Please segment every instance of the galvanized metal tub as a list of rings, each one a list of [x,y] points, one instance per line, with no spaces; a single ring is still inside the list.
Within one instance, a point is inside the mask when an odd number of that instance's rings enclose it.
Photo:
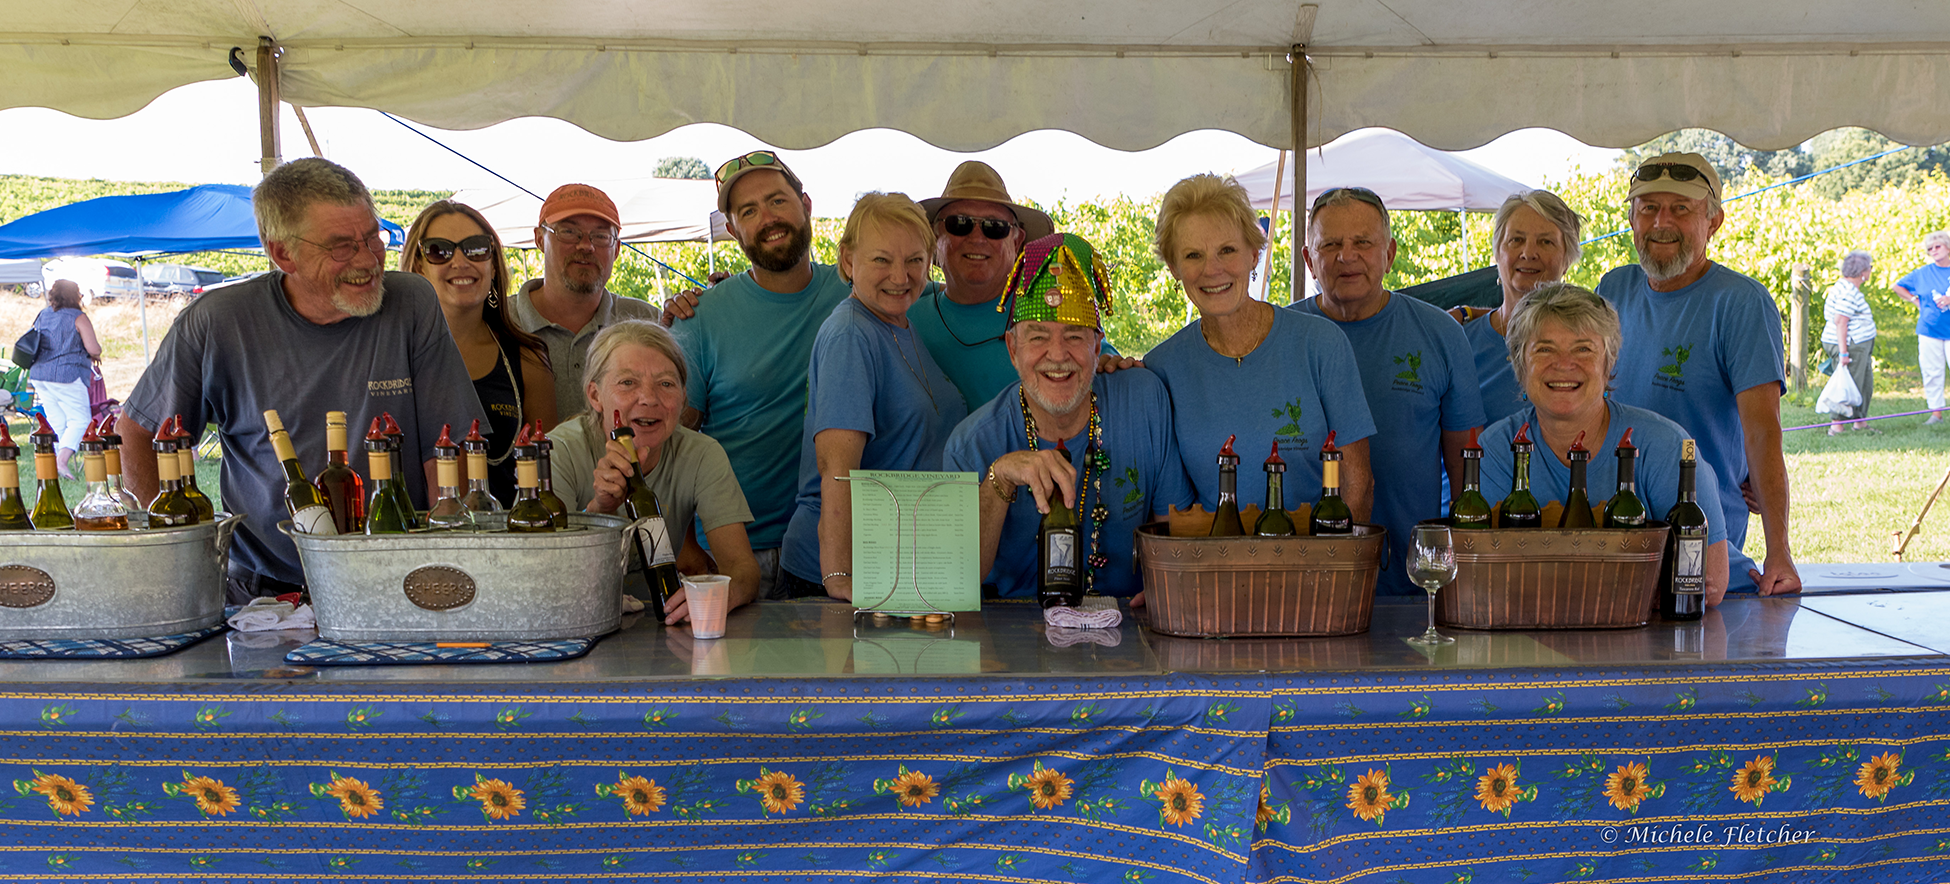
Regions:
[[[624,540],[628,519],[598,514],[569,513],[571,530],[533,534],[512,534],[496,529],[506,517],[490,518],[487,531],[443,531],[396,535],[313,535],[295,532],[287,519],[278,526],[298,548],[321,637],[348,641],[462,641],[541,640],[592,637],[616,630],[620,623],[620,595],[629,549]]]
[[[222,620],[228,546],[242,514],[220,514],[218,521],[179,528],[117,531],[10,532],[0,536],[0,640],[148,638],[186,633],[213,626]]]

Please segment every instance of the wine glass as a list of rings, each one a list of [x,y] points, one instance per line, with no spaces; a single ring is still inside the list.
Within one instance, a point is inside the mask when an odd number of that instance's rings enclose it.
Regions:
[[[1436,595],[1439,589],[1453,579],[1457,570],[1450,526],[1438,524],[1415,525],[1412,531],[1411,547],[1406,563],[1410,580],[1428,592],[1428,610],[1429,626],[1424,634],[1406,640],[1417,645],[1432,646],[1455,642],[1454,638],[1441,635],[1434,626]]]

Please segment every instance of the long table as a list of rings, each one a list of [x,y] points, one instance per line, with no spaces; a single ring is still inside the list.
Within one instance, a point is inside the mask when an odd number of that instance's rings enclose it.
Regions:
[[[1699,624],[1610,631],[1471,633],[1430,654],[1402,641],[1422,629],[1422,605],[1379,605],[1368,634],[1320,639],[1197,640],[1156,635],[1134,623],[1086,638],[1049,635],[1034,607],[995,603],[941,627],[856,621],[845,606],[813,602],[763,604],[736,612],[720,641],[635,620],[578,661],[520,666],[295,667],[282,658],[309,635],[229,633],[166,657],[130,661],[0,663],[0,759],[14,788],[0,790],[0,880],[502,881],[829,880],[1320,882],[1945,880],[1950,867],[1950,591],[1730,600]]]

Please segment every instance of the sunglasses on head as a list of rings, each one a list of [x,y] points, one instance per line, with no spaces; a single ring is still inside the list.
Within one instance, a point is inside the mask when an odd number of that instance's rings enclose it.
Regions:
[[[1687,182],[1705,178],[1705,173],[1694,165],[1678,163],[1650,163],[1639,167],[1634,174],[1635,180],[1649,182],[1665,176],[1676,182]]]
[[[984,236],[989,239],[1000,240],[1008,237],[1017,224],[1010,221],[961,215],[943,216],[944,230],[952,236],[965,237],[973,233],[978,223]]]
[[[722,184],[746,168],[764,168],[780,166],[780,161],[774,152],[767,150],[758,150],[730,160],[721,165],[715,172],[715,180]]]
[[[419,249],[426,262],[433,265],[443,265],[451,261],[457,251],[471,261],[480,262],[488,260],[494,249],[494,239],[484,233],[465,238],[458,243],[444,238],[433,238],[423,239],[419,245]]]
[[[1322,192],[1313,203],[1312,211],[1317,212],[1340,194],[1344,194],[1357,200],[1369,204],[1387,213],[1382,199],[1378,194],[1368,188],[1351,186],[1332,188]]]

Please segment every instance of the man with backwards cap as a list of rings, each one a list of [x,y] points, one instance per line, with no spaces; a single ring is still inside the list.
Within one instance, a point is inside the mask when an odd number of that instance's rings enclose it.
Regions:
[[[588,185],[571,183],[558,188],[544,201],[533,237],[544,255],[544,277],[523,284],[510,298],[515,324],[546,342],[554,379],[559,420],[574,417],[587,407],[583,387],[584,358],[590,342],[600,330],[617,322],[634,319],[657,321],[660,311],[643,301],[615,296],[606,290],[620,246],[620,218],[613,201],[599,189]]]
[[[719,208],[753,267],[716,285],[696,303],[694,316],[675,322],[671,329],[689,361],[684,424],[705,433],[722,444],[754,517],[747,529],[761,572],[760,597],[783,599],[778,550],[795,507],[810,355],[821,324],[852,291],[833,266],[811,262],[811,201],[797,176],[770,150],[758,150],[728,160],[715,171]]]
[[[1781,446],[1779,398],[1784,393],[1781,320],[1772,296],[1761,283],[1708,259],[1706,246],[1723,221],[1720,178],[1709,162],[1698,153],[1671,153],[1647,159],[1634,172],[1628,195],[1632,233],[1640,263],[1618,267],[1606,274],[1595,291],[1612,302],[1620,314],[1624,344],[1615,368],[1614,396],[1622,403],[1655,411],[1675,421],[1695,436],[1700,454],[1716,471],[1729,542],[1729,592],[1757,589],[1763,595],[1797,592],[1801,586],[1788,542],[1789,488]],[[1766,541],[1764,565],[1758,570],[1742,551],[1749,522],[1743,490],[1757,497]]]
[[[1152,371],[1137,366],[1108,374],[1096,372],[1103,336],[1101,318],[1112,308],[1108,283],[1089,243],[1074,235],[1056,234],[1030,242],[1006,287],[1006,351],[1018,378],[961,423],[950,436],[944,452],[944,469],[983,475],[978,495],[984,584],[1003,598],[1033,598],[1037,590],[1036,534],[1050,494],[1056,491],[1078,513],[1086,588],[1105,595],[1131,596],[1142,587],[1131,565],[1135,527],[1166,515],[1167,506],[1188,506],[1192,496],[1176,451],[1168,392]],[[1071,453],[1067,463],[1056,451],[1059,442]]]

